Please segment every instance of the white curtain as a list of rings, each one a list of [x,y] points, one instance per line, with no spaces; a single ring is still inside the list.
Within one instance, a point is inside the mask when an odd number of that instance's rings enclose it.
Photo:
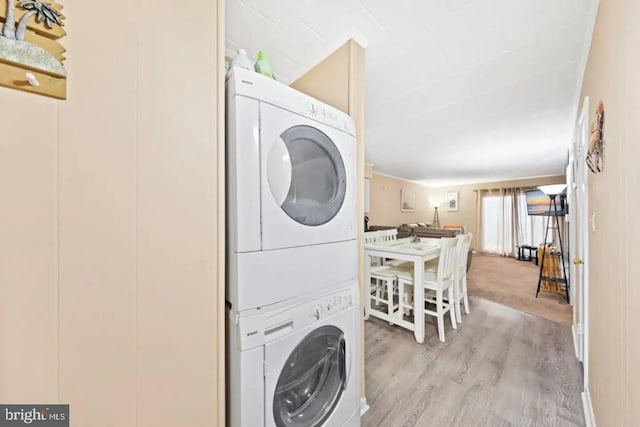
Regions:
[[[546,223],[546,217],[540,216],[528,216],[527,209],[525,190],[518,188],[504,188],[491,190],[477,190],[477,215],[479,251],[484,253],[515,257],[517,253],[517,246],[522,245],[537,246],[543,242]]]
[[[514,223],[513,198],[510,194],[503,189],[495,190],[479,190],[478,195],[479,218],[480,244],[480,251],[484,253],[506,256],[513,254],[514,238],[512,227]]]

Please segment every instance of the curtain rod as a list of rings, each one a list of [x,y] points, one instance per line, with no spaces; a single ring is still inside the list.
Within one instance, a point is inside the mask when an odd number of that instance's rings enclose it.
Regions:
[[[524,189],[528,190],[537,189],[537,186],[532,186],[528,185],[530,186],[515,186],[503,187],[483,188],[474,189],[473,192],[486,191],[501,191],[505,189]]]

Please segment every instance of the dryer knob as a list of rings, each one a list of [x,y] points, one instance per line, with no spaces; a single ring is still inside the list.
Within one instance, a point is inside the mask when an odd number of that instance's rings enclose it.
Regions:
[[[319,306],[313,309],[313,315],[318,321],[320,318],[321,310]]]

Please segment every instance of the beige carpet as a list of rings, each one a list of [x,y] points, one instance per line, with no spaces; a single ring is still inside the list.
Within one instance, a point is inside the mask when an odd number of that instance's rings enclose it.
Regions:
[[[538,298],[535,297],[539,271],[538,267],[532,262],[524,262],[509,258],[473,254],[471,268],[468,274],[468,289],[469,295],[480,297],[503,304],[521,311],[568,325],[572,324],[572,307],[565,303],[563,298],[559,295],[541,292]]]

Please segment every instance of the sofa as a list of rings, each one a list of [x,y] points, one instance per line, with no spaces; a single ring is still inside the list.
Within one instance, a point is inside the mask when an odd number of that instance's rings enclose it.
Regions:
[[[425,223],[414,223],[410,224],[402,224],[398,226],[393,226],[375,225],[369,226],[368,231],[374,231],[392,229],[398,229],[398,238],[404,238],[412,236],[416,236],[422,238],[449,238],[454,237],[465,231],[463,227],[447,228],[440,228],[432,227]],[[472,259],[473,248],[470,248],[467,260],[467,271],[469,270]]]
[[[404,224],[397,226],[378,226],[374,225],[369,227],[369,231],[373,231],[391,229],[398,229],[398,238],[403,238],[411,236],[431,238],[454,237],[462,232],[464,230],[457,228],[455,229],[439,228],[432,227],[424,223],[415,223],[411,224]]]

